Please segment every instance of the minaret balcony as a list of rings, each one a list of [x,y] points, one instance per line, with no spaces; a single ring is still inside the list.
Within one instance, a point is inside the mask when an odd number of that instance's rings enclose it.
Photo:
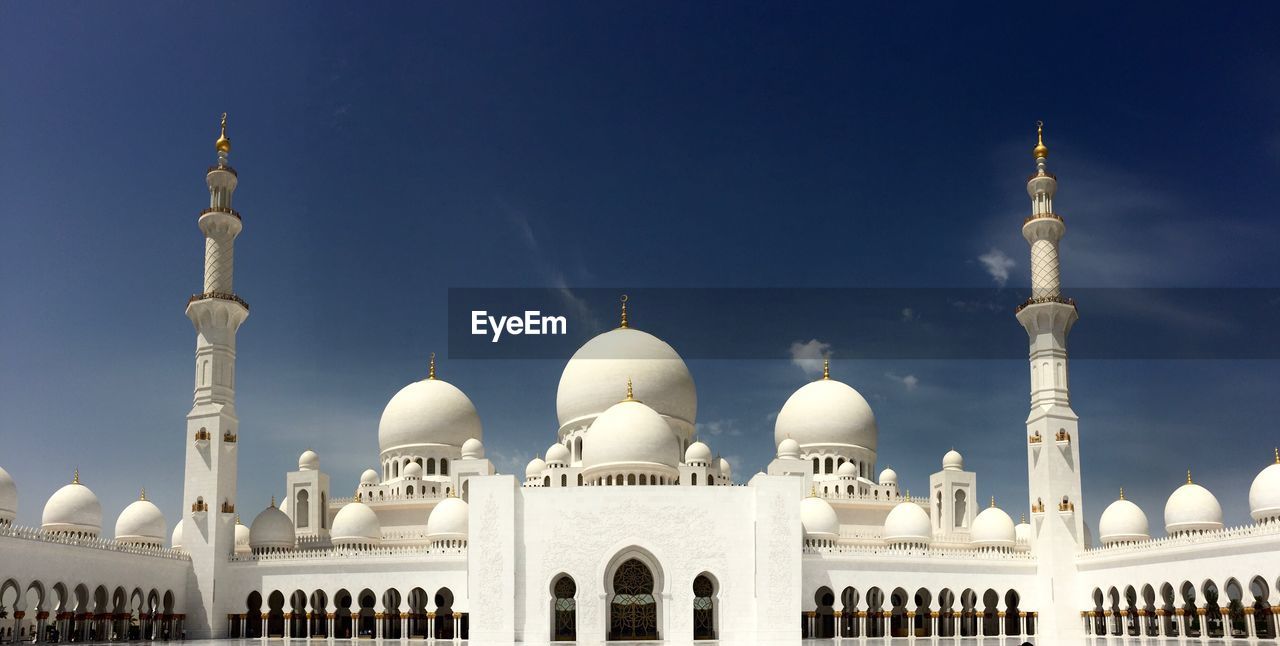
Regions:
[[[1064,304],[1076,309],[1076,302],[1071,298],[1065,298],[1061,296],[1045,296],[1043,297],[1035,297],[1029,298],[1021,304],[1015,309],[1015,313],[1020,312],[1024,309],[1030,306],[1048,303],[1055,303]]]
[[[232,166],[228,165],[216,165],[208,167],[207,174],[210,174],[216,172],[227,172],[238,178],[238,174]]]
[[[1063,222],[1063,218],[1059,215],[1055,213],[1036,213],[1024,218],[1024,225],[1035,220],[1046,219],[1051,219],[1059,222]]]
[[[223,213],[228,214],[234,217],[238,220],[242,219],[240,214],[235,210],[229,207],[218,206],[214,206],[203,209],[200,213],[200,217],[210,213]]]
[[[215,299],[233,302],[241,306],[246,310],[250,309],[248,305],[243,299],[232,293],[220,292],[203,292],[205,293],[193,294],[188,301],[188,305],[198,301],[210,299]]]
[[[211,438],[211,434],[206,428],[201,428],[194,433],[194,443],[198,448],[203,449],[209,445]]]

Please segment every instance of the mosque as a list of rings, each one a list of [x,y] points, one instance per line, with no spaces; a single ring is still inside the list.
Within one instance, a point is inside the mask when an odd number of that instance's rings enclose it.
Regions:
[[[624,301],[619,326],[588,341],[566,363],[557,390],[558,427],[550,447],[520,474],[500,474],[486,457],[481,416],[462,389],[437,375],[434,359],[427,375],[391,396],[378,423],[379,452],[357,483],[332,483],[315,452],[303,451],[279,501],[255,491],[241,500],[237,490],[236,336],[250,309],[233,289],[234,244],[244,224],[231,202],[238,183],[224,114],[215,163],[206,173],[210,202],[196,220],[205,240],[204,287],[185,304],[196,333],[193,406],[186,420],[184,501],[180,513],[167,516],[143,495],[119,513],[111,536],[104,531],[102,505],[80,474],[46,499],[40,527],[18,527],[19,486],[0,468],[0,641],[111,641],[197,638],[311,640],[368,639],[501,644],[657,640],[672,643],[796,643],[803,639],[853,640],[986,638],[1051,643],[1160,636],[1187,640],[1276,638],[1280,597],[1280,452],[1260,470],[1247,495],[1254,523],[1227,528],[1216,496],[1191,479],[1173,489],[1163,510],[1164,534],[1153,535],[1147,513],[1121,495],[1101,514],[1097,546],[1083,520],[1080,467],[1082,430],[1069,398],[1067,336],[1078,317],[1075,302],[1063,296],[1058,255],[1066,221],[1053,208],[1058,179],[1047,168],[1048,150],[1039,136],[1027,189],[1032,209],[1021,226],[1031,254],[1032,295],[1015,313],[1029,337],[1030,407],[1022,439],[1027,455],[1028,499],[1000,508],[954,449],[943,454],[926,491],[911,497],[890,468],[877,471],[878,422],[865,397],[827,372],[780,403],[774,434],[776,456],[762,473],[740,475],[696,435],[696,383],[676,349],[629,322]]]

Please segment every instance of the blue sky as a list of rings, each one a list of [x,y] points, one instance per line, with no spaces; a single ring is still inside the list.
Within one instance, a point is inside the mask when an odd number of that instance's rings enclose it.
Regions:
[[[236,290],[254,307],[239,343],[240,508],[254,511],[280,492],[299,452],[313,447],[342,493],[377,456],[377,416],[395,390],[424,373],[427,353],[445,348],[448,287],[1025,287],[1028,251],[1019,234],[1035,119],[1043,119],[1068,233],[1063,245],[1064,281],[1075,287],[1269,287],[1277,285],[1275,188],[1280,165],[1280,52],[1269,29],[1280,16],[1267,4],[1205,8],[1023,4],[1001,7],[827,4],[552,3],[387,5],[250,3],[7,3],[1,5],[0,206],[0,462],[19,482],[22,522],[37,523],[43,502],[77,467],[103,500],[107,526],[143,485],[174,522],[179,512],[185,415],[190,405],[193,334],[182,304],[200,286],[202,243],[196,224],[219,113],[228,111],[245,230],[237,244]],[[1158,528],[1164,500],[1189,469],[1222,500],[1229,524],[1247,520],[1246,487],[1280,440],[1280,366],[1274,361],[1089,361],[1072,364],[1090,523],[1122,485]],[[880,419],[880,464],[895,467],[905,487],[923,490],[947,448],[961,449],[984,490],[1015,516],[1025,509],[1026,368],[1023,361],[839,361],[856,349],[833,347],[835,374],[867,395]],[[693,360],[703,439],[734,462],[740,479],[761,468],[772,453],[772,415],[809,376],[790,360]],[[564,361],[442,360],[441,375],[466,390],[481,410],[489,456],[513,472],[554,439],[556,382]],[[632,321],[660,336],[682,325],[677,312],[655,312],[636,302]],[[1026,339],[1011,315],[992,335],[1020,347]],[[831,337],[834,327],[778,341],[779,357],[794,343]],[[1072,344],[1089,344],[1088,303]]]

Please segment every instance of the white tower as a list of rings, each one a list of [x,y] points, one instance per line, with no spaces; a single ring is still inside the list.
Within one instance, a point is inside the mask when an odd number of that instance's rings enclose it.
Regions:
[[[943,458],[942,470],[930,475],[930,514],[933,522],[934,538],[937,542],[956,541],[966,541],[979,507],[976,479],[976,473],[964,470],[963,457],[952,448]]]
[[[1032,515],[1032,546],[1038,560],[1041,614],[1037,633],[1077,641],[1083,637],[1083,628],[1073,610],[1079,605],[1075,595],[1075,555],[1084,543],[1078,420],[1070,405],[1067,358],[1067,335],[1078,317],[1075,303],[1061,296],[1058,244],[1066,229],[1062,218],[1052,210],[1057,179],[1045,169],[1048,151],[1042,140],[1042,124],[1038,123],[1038,142],[1033,152],[1038,167],[1026,186],[1032,201],[1032,213],[1024,221],[1022,232],[1031,249],[1032,297],[1018,308],[1016,316],[1029,335],[1031,406],[1026,422],[1028,459],[1029,493]]]
[[[223,113],[221,134],[216,143],[218,161],[206,174],[211,206],[201,212],[198,224],[205,237],[204,290],[190,297],[186,310],[197,331],[194,403],[188,417],[184,496],[183,549],[190,554],[195,575],[189,578],[186,598],[188,609],[186,625],[192,638],[221,637],[226,629],[225,608],[231,600],[225,595],[215,601],[214,582],[221,577],[235,545],[236,453],[238,426],[234,403],[235,334],[248,315],[248,305],[233,293],[233,244],[242,227],[240,215],[231,208],[231,197],[237,185],[237,173],[228,163],[230,141],[226,135],[226,117]]]

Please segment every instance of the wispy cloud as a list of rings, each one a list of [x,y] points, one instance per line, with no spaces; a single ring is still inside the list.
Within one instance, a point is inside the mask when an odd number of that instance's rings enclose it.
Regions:
[[[743,432],[737,424],[736,420],[728,419],[720,419],[712,421],[697,423],[697,430],[700,435],[708,435],[714,437],[725,435],[724,436],[736,437],[741,436]]]
[[[792,343],[790,347],[791,362],[802,369],[809,377],[815,377],[822,374],[823,360],[830,357],[831,344],[816,339],[812,339],[806,342],[797,341]]]
[[[920,383],[919,378],[912,374],[900,375],[889,371],[885,376],[890,379],[899,383],[908,391],[912,391],[916,390]]]
[[[1001,250],[994,247],[977,258],[987,272],[998,286],[1003,287],[1007,284],[1010,276],[1010,271],[1017,263]]]
[[[550,258],[556,254],[546,251],[535,231],[534,224],[527,212],[514,206],[502,199],[498,199],[497,203],[504,212],[509,223],[515,228],[535,267],[542,277],[559,295],[564,306],[569,309],[574,318],[593,329],[601,327],[601,322],[584,300],[573,292],[564,273]]]
[[[901,321],[905,323],[908,322],[913,322],[919,320],[919,313],[912,308],[908,307],[901,310]]]

